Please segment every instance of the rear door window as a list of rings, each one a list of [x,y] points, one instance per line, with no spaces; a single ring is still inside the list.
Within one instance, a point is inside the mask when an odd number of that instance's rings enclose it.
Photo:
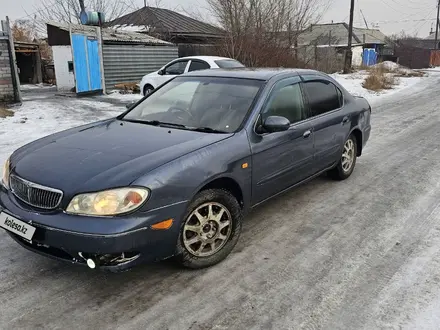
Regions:
[[[178,61],[171,64],[165,68],[165,74],[168,75],[179,75],[184,73],[189,60],[184,60],[182,61]]]
[[[201,70],[210,69],[210,65],[207,63],[203,61],[199,60],[192,60],[189,68],[189,72]]]
[[[336,86],[330,82],[324,81],[310,81],[304,83],[304,88],[309,101],[310,111],[311,116],[318,116],[341,108],[342,104],[342,94]]]

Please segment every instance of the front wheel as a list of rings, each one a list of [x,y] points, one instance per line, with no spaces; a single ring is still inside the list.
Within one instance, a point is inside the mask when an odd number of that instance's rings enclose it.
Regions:
[[[351,176],[354,170],[356,164],[357,156],[357,141],[355,135],[351,134],[344,144],[342,155],[336,167],[329,171],[329,175],[336,180],[344,180]]]
[[[241,232],[242,214],[241,208],[236,198],[229,191],[218,189],[210,189],[199,192],[190,204],[184,217],[181,228],[177,246],[178,255],[177,258],[182,265],[188,268],[197,269],[209,267],[218,263],[227,257],[231,252],[237,243]]]
[[[146,96],[150,94],[154,90],[153,86],[149,85],[146,85],[144,88],[144,96]]]

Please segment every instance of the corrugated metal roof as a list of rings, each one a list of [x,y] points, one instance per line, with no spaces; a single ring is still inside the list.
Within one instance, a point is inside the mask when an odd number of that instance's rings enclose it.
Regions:
[[[309,44],[340,46],[347,45],[348,33],[349,26],[345,23],[332,23],[330,24],[320,24],[312,25],[300,34],[298,40],[299,45],[311,45]],[[385,44],[386,36],[381,31],[374,29],[353,28],[353,33],[352,44],[358,44],[363,43],[363,36],[365,33],[365,43]]]
[[[120,31],[110,28],[102,28],[102,36],[104,41],[111,42],[138,43],[136,44],[162,45],[173,45],[172,43],[155,38],[145,34],[133,32]],[[70,29],[74,32],[79,32],[95,34],[96,27],[92,26],[81,25],[75,24],[71,24]],[[69,24],[54,22],[49,22],[45,24],[47,24],[58,28],[65,31],[69,31]]]
[[[365,43],[370,44],[386,44],[386,38],[387,38],[380,30],[374,29],[358,28],[354,28],[353,31],[357,36],[360,40],[362,42],[364,41],[363,36],[365,33]]]
[[[146,6],[132,13],[125,15],[110,22],[106,23],[106,26],[128,27],[132,26],[142,28],[148,31],[154,30],[157,33],[163,33],[187,35],[208,36],[214,37],[223,35],[224,31],[217,27],[194,19],[171,10]]]
[[[322,24],[312,25],[307,29],[300,34],[298,38],[298,45],[308,45],[312,44],[321,45],[333,45],[335,46],[347,44],[348,34],[348,25],[345,23],[337,23],[333,24]],[[352,40],[353,44],[362,42],[358,39],[354,33]]]

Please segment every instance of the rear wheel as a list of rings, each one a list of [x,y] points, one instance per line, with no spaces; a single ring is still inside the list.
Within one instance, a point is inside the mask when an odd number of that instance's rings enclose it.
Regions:
[[[344,144],[342,155],[336,167],[329,171],[329,175],[336,180],[344,180],[351,176],[354,170],[356,164],[357,156],[357,143],[356,138],[352,133]]]
[[[199,192],[187,209],[181,228],[177,246],[178,254],[178,261],[185,267],[196,269],[208,267],[215,265],[227,257],[231,252],[237,243],[241,232],[242,212],[239,204],[237,200],[232,194],[225,190],[217,189],[210,189]]]

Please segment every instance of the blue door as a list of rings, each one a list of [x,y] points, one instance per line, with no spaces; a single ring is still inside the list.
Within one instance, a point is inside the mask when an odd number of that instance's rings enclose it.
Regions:
[[[98,42],[97,38],[78,34],[72,34],[72,40],[73,58],[75,73],[76,89],[77,93],[97,91],[102,89],[101,78],[100,58],[99,57]]]
[[[367,66],[371,66],[376,64],[377,62],[377,54],[374,48],[368,48],[363,50],[363,65]]]

